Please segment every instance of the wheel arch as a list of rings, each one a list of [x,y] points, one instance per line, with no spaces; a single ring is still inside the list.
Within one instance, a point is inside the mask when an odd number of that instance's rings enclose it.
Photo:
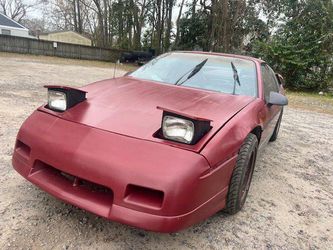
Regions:
[[[254,134],[255,135],[256,135],[258,142],[259,143],[260,143],[262,132],[263,130],[261,125],[257,125],[256,127],[252,129],[250,133]]]
[[[242,145],[246,138],[250,133],[254,134],[257,138],[259,144],[263,129],[261,122],[258,115],[261,109],[262,105],[262,101],[258,99],[246,107],[221,128],[219,132],[215,135],[200,153],[205,156],[209,163],[212,168],[217,167],[224,162],[237,155]]]

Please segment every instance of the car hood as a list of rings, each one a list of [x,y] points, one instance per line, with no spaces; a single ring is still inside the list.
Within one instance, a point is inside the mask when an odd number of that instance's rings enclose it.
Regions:
[[[58,115],[61,118],[107,131],[141,139],[164,143],[173,146],[185,148],[190,150],[197,151],[231,118],[254,99],[254,97],[240,96],[219,93],[186,87],[166,84],[136,79],[132,77],[123,77],[113,79],[105,80],[88,85],[80,89],[87,91],[87,100]],[[162,112],[157,106],[176,111],[190,116],[203,118],[211,120],[211,124],[212,128],[204,138],[195,145],[186,145],[179,143],[171,142],[154,137],[154,133],[161,127]]]

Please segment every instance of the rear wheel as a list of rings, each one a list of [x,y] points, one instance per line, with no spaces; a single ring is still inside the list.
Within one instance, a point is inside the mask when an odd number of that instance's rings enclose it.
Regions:
[[[283,113],[283,109],[282,109],[277,123],[275,127],[274,131],[269,141],[272,142],[276,140],[277,139],[280,128],[280,126],[282,118]]]
[[[258,141],[257,137],[253,134],[249,134],[241,147],[237,160],[235,168],[232,175],[231,182],[230,182],[225,211],[230,214],[234,214],[241,210],[245,202],[250,186],[251,182],[257,155]]]

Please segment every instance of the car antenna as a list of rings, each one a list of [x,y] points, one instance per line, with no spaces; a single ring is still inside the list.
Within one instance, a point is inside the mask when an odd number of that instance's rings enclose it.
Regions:
[[[118,59],[115,64],[114,67],[113,78],[115,78],[115,74],[116,72],[117,66],[120,62],[119,59]]]
[[[241,86],[238,73],[237,69],[234,64],[235,63],[231,62],[231,66],[233,71],[234,84],[233,89],[233,95],[235,95],[236,88],[236,84],[237,82],[239,86]]]

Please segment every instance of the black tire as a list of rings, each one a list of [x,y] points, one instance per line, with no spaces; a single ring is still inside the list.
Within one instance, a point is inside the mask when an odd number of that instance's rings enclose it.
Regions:
[[[234,214],[240,211],[244,204],[250,187],[251,182],[257,155],[258,141],[257,137],[253,134],[249,134],[243,143],[240,150],[230,183],[228,193],[225,211],[230,214]]]
[[[282,109],[277,123],[275,127],[274,131],[269,141],[272,142],[276,140],[278,136],[280,128],[282,117],[283,113],[283,109]]]

